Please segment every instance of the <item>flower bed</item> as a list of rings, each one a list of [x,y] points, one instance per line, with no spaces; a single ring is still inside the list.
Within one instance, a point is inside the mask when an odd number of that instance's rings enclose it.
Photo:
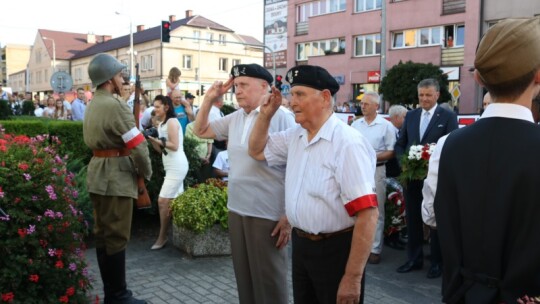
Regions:
[[[78,194],[73,181],[74,175],[66,169],[66,157],[62,158],[56,152],[59,142],[56,138],[45,136],[34,137],[5,135],[0,141],[0,293],[2,302],[27,303],[52,303],[65,302],[84,303],[88,301],[87,293],[91,287],[88,277],[87,265],[84,258],[85,246],[83,239],[88,230],[82,212],[78,210],[75,200]]]

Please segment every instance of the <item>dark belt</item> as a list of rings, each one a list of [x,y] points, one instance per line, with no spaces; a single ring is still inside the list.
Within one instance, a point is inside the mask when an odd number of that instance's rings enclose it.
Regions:
[[[353,230],[355,226],[351,226],[342,230],[334,232],[329,233],[325,233],[313,234],[309,233],[297,228],[294,228],[294,229],[299,237],[306,238],[312,241],[319,241],[325,239],[331,238],[331,237],[345,233]]]
[[[94,150],[92,151],[94,156],[97,157],[107,158],[112,157],[118,157],[129,156],[131,152],[130,149],[105,149],[103,150]]]
[[[377,163],[376,166],[378,167],[382,166],[386,164],[386,162],[381,162],[383,163]]]

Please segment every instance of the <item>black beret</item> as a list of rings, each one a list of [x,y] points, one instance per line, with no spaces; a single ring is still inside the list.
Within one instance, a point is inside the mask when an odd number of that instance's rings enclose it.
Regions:
[[[321,67],[317,66],[305,65],[301,65],[292,68],[287,72],[286,76],[286,80],[290,83],[291,87],[298,86],[296,85],[310,87],[321,91],[328,88],[332,95],[339,91],[340,86],[333,76],[325,69]]]
[[[273,78],[271,74],[267,70],[261,66],[257,64],[240,64],[232,67],[231,72],[233,78],[239,77],[241,76],[245,76],[262,79],[266,81],[270,84],[273,82]]]
[[[195,97],[195,96],[188,92],[187,92],[185,96],[186,99],[194,99]]]

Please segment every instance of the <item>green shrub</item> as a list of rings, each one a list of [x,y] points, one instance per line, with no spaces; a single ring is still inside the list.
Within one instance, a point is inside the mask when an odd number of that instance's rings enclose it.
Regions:
[[[0,290],[3,301],[17,303],[56,303],[61,302],[84,303],[88,300],[87,293],[91,288],[86,261],[84,257],[86,227],[83,214],[76,205],[77,192],[73,186],[73,174],[67,170],[65,160],[56,153],[57,142],[44,136],[29,138],[23,135],[17,136],[6,135],[0,142],[0,205],[3,210],[0,215]]]
[[[197,233],[201,233],[218,223],[225,229],[228,229],[227,190],[226,183],[216,179],[208,179],[205,183],[197,185],[188,189],[177,198],[172,201],[171,206],[173,222],[176,225],[193,231]]]
[[[34,113],[35,107],[32,101],[28,100],[25,100],[22,105],[22,115],[34,116]]]

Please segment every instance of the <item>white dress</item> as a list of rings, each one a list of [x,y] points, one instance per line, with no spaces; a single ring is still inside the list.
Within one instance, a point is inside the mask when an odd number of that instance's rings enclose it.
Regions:
[[[186,156],[183,149],[183,135],[178,120],[172,118],[167,120],[166,125],[162,124],[159,125],[158,130],[159,138],[165,137],[165,138],[169,139],[168,135],[167,126],[169,124],[174,124],[179,128],[178,135],[178,151],[173,151],[166,149],[168,155],[162,154],[162,159],[165,171],[164,181],[159,196],[165,198],[175,198],[184,191],[183,182],[186,176],[189,166]]]

